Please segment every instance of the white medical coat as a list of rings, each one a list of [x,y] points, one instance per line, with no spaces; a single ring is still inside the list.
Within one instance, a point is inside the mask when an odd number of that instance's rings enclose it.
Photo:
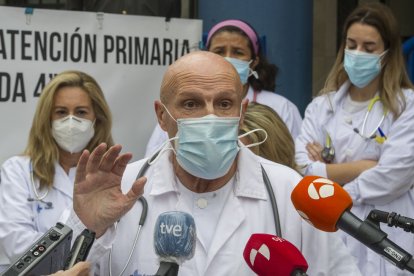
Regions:
[[[371,169],[367,170],[354,180],[344,185],[344,189],[352,196],[354,206],[351,211],[363,221],[372,209],[377,209],[388,212],[395,212],[404,216],[413,217],[414,211],[414,96],[413,90],[403,90],[406,100],[406,109],[396,121],[389,111],[380,127],[388,138],[382,145],[378,143],[373,139],[364,139],[352,130],[357,127],[361,132],[366,109],[354,114],[348,114],[342,107],[350,85],[348,81],[336,92],[315,98],[306,110],[301,134],[296,140],[296,160],[299,166],[306,166],[303,172],[307,175],[327,176],[325,163],[313,162],[309,159],[306,148],[306,144],[315,141],[324,146],[326,139],[326,133],[330,135],[335,152],[335,158],[334,163],[340,163],[366,159],[378,160],[378,165]],[[402,271],[391,264],[359,242],[346,234],[342,234],[353,255],[357,258],[359,266],[363,275],[412,275],[406,271]],[[414,253],[414,237],[412,233],[408,233],[399,228],[391,228],[382,223],[381,229],[388,233],[388,238],[412,254]],[[375,129],[384,113],[381,102],[377,102],[368,116],[365,133],[370,133]]]
[[[243,251],[247,241],[253,233],[268,233],[275,234],[275,229],[271,204],[262,177],[261,164],[266,171],[274,189],[278,207],[281,227],[283,237],[300,249],[309,263],[308,275],[360,275],[355,263],[342,241],[334,235],[317,230],[301,219],[290,200],[291,191],[301,178],[299,174],[291,169],[256,156],[249,149],[241,148],[238,157],[238,168],[236,174],[236,183],[224,207],[216,225],[216,232],[211,243],[209,252],[205,252],[198,239],[194,258],[183,263],[179,269],[179,275],[207,275],[224,276],[235,275],[239,276],[248,275],[254,275],[243,259]],[[163,154],[157,162],[150,166],[146,174],[147,182],[144,195],[148,202],[149,209],[147,219],[143,227],[129,265],[124,275],[153,275],[157,270],[159,265],[157,257],[154,251],[153,240],[154,226],[158,216],[163,212],[172,211],[182,211],[190,213],[181,203],[177,190],[172,165],[168,158],[173,158],[170,151]],[[131,249],[142,210],[141,203],[137,202],[133,207],[120,221],[117,226],[112,256],[112,275],[118,275],[125,264]],[[93,250],[90,254],[92,262],[98,262],[100,266],[99,275],[108,275],[108,252],[107,242],[114,233],[109,230],[94,243]],[[145,160],[141,160],[131,164],[127,168],[122,181],[124,193],[130,188]],[[78,233],[85,228],[73,212],[67,224]],[[196,265],[196,258],[205,258],[207,267],[202,271],[198,271]]]
[[[76,169],[72,168],[68,175],[58,163],[55,164],[55,174],[53,187],[44,199],[45,202],[52,202],[54,208],[50,209],[46,209],[46,204],[38,201],[29,202],[27,198],[35,198],[31,181],[30,171],[29,158],[24,156],[16,156],[5,161],[1,168],[0,193],[0,259],[1,265],[0,270],[4,270],[12,262],[24,252],[39,238],[48,230],[57,223],[63,211],[72,204],[73,185]],[[37,190],[39,187],[39,182],[35,179],[35,183]],[[39,196],[44,194],[45,190],[38,191]]]
[[[273,92],[263,90],[257,93],[256,98],[256,102],[266,105],[272,108],[281,118],[286,125],[294,139],[299,135],[301,127],[302,122],[302,118],[297,107],[290,101],[286,98]],[[148,157],[152,155],[156,150],[160,148],[163,143],[168,139],[168,134],[157,124],[153,131],[151,136],[147,144],[145,156]],[[254,92],[250,85],[247,94],[245,98],[249,99],[249,102],[252,102],[254,97]]]

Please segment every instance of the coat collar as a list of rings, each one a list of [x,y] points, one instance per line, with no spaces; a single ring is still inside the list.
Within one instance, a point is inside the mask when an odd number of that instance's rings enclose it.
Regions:
[[[55,162],[55,169],[54,184],[54,188],[62,192],[71,198],[73,197],[73,190],[76,172],[76,167],[70,168],[69,173],[67,174],[60,164],[58,163],[60,162]]]
[[[349,88],[351,84],[349,81],[346,81],[339,89],[339,90],[335,92],[331,92],[327,94],[326,95],[328,102],[329,106],[329,110],[334,113],[338,110],[336,109],[341,107],[340,102],[342,102],[345,98],[348,92]]]

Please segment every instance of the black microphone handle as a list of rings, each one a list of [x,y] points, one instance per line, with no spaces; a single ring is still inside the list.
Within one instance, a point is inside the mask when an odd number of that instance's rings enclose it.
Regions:
[[[392,226],[401,228],[405,231],[414,233],[414,219],[402,216],[394,212],[389,213],[381,210],[373,209],[368,216],[372,220],[380,222],[385,223],[389,226],[392,227]]]
[[[407,266],[407,270],[411,272],[412,273],[414,273],[414,259],[412,259],[408,261]]]
[[[398,227],[403,229],[407,232],[409,232],[414,233],[414,220],[410,218],[402,216],[393,212],[390,214],[391,222],[387,225]]]
[[[370,222],[362,221],[349,211],[345,211],[341,216],[337,223],[337,227],[350,235],[365,245],[372,250],[385,258],[400,269],[406,269],[414,274],[414,268],[407,265],[413,257],[409,253],[388,239],[386,233],[382,231],[379,227]]]
[[[300,269],[296,269],[289,275],[292,276],[307,276],[307,274],[303,271]]]
[[[161,261],[160,264],[160,266],[158,270],[154,276],[176,276],[178,275],[179,265],[176,263],[171,262],[167,262]]]

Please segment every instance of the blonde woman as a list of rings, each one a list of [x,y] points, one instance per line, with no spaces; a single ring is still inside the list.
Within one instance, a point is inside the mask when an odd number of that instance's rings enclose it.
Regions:
[[[248,105],[242,126],[240,130],[240,134],[243,134],[255,129],[262,129],[266,131],[267,135],[267,140],[265,132],[259,131],[253,132],[241,139],[244,144],[251,144],[258,143],[265,140],[265,142],[259,145],[249,148],[256,154],[267,159],[287,166],[296,169],[294,141],[286,125],[277,113],[269,106],[253,102]]]
[[[113,145],[113,141],[111,133],[112,121],[111,113],[102,91],[98,84],[91,76],[79,71],[66,71],[58,75],[47,84],[40,96],[34,116],[26,148],[22,155],[13,157],[4,162],[1,169],[0,198],[0,252],[2,256],[1,263],[3,270],[15,258],[27,250],[29,246],[51,227],[55,225],[61,215],[63,210],[72,203],[73,186],[77,163],[81,154],[84,149],[92,150],[102,142]]]

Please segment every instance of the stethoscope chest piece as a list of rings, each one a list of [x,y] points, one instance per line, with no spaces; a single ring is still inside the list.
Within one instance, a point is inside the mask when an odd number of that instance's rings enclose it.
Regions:
[[[325,146],[321,152],[321,156],[323,160],[327,163],[331,163],[334,159],[335,155],[335,151],[333,147],[331,146]]]
[[[327,132],[326,136],[326,140],[325,145],[321,152],[321,156],[323,160],[327,163],[331,163],[334,159],[335,155],[335,150],[333,146],[332,145],[332,141],[330,136]]]

